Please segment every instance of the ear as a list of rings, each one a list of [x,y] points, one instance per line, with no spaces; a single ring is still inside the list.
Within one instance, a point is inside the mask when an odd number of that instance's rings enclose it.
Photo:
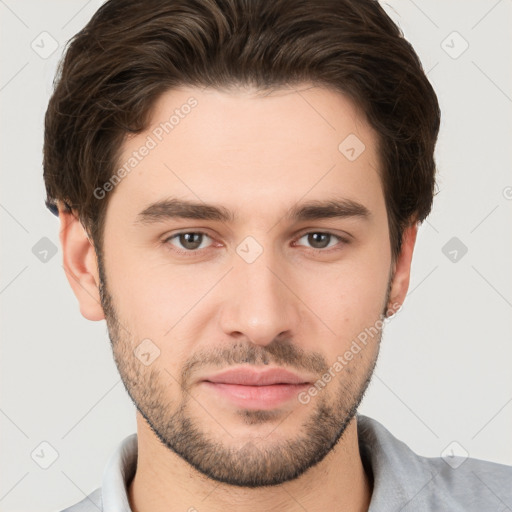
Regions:
[[[412,257],[417,235],[418,226],[418,222],[414,222],[404,230],[402,236],[402,243],[400,252],[395,262],[393,270],[393,279],[390,292],[388,308],[389,314],[393,314],[400,308],[404,301],[409,287]]]
[[[98,321],[105,318],[101,304],[99,292],[99,275],[95,248],[89,239],[86,231],[74,211],[59,209],[59,218],[61,222],[59,237],[61,242],[63,254],[63,266],[68,280],[74,293],[78,300],[81,314],[87,319],[93,321]]]

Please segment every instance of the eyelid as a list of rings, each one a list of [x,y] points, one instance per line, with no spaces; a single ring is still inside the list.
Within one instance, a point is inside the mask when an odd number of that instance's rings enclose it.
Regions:
[[[338,238],[338,239],[342,239],[348,242],[354,237],[348,233],[344,232],[342,233],[338,233],[334,230],[327,228],[321,228],[313,229],[309,228],[305,228],[300,231],[295,235],[295,239],[298,239],[302,237],[307,234],[313,233],[328,234]]]

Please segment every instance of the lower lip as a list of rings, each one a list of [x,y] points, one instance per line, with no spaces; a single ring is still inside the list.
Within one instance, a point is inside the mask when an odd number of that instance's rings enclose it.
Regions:
[[[253,409],[268,410],[273,409],[286,402],[292,399],[297,399],[298,394],[309,386],[309,384],[281,384],[257,386],[216,383],[205,381],[201,382],[208,388],[225,397],[239,406],[244,408]]]

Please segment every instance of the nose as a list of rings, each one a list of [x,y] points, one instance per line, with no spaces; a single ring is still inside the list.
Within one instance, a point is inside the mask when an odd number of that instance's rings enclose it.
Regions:
[[[268,345],[278,336],[290,336],[298,327],[301,319],[300,314],[300,300],[293,290],[293,278],[291,272],[286,269],[286,263],[274,257],[270,250],[265,250],[255,261],[249,263],[235,255],[233,269],[228,276],[229,286],[225,291],[221,320],[221,328],[226,335],[237,338],[243,337],[255,344],[262,345]]]

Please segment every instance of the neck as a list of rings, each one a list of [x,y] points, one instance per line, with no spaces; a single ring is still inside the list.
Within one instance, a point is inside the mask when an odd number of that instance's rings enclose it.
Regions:
[[[359,451],[356,416],[352,419],[338,443],[324,459],[296,479],[277,486],[254,488],[244,488],[217,482],[200,473],[161,443],[138,412],[137,414],[138,456],[136,473],[127,490],[132,512],[167,512],[190,511],[226,512],[232,510],[243,512],[269,511],[292,512],[322,512],[326,510],[344,512],[368,511],[372,490],[370,482],[364,470]]]

